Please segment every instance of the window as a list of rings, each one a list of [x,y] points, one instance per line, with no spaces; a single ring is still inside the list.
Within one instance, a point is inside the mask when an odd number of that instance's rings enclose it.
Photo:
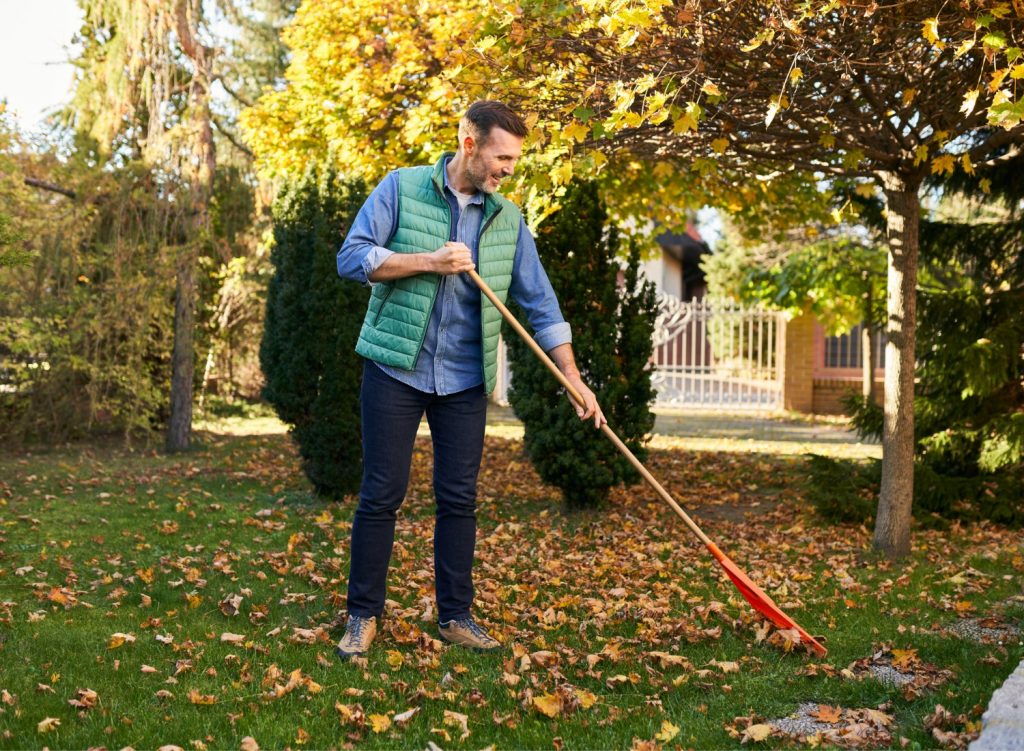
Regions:
[[[824,342],[824,369],[858,369],[862,367],[861,325],[857,325],[847,334],[836,336],[826,336]],[[877,330],[872,334],[872,344],[875,354],[875,369],[884,367],[884,338],[881,331]]]

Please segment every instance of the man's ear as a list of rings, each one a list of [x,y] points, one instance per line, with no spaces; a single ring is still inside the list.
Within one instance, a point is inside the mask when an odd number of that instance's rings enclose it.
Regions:
[[[475,150],[476,144],[474,137],[468,134],[463,138],[462,145],[463,151],[467,156],[471,156]]]

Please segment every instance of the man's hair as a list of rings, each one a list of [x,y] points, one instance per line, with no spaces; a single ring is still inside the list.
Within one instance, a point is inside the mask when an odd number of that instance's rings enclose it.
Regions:
[[[459,135],[460,145],[465,135],[473,135],[478,145],[482,146],[486,143],[493,128],[497,127],[521,138],[525,138],[528,133],[528,127],[521,117],[507,105],[501,102],[489,100],[481,100],[472,104],[460,122]],[[464,131],[467,127],[472,130],[471,134]]]

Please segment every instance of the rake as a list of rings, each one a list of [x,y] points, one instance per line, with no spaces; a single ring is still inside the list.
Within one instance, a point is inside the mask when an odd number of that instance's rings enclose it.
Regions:
[[[604,434],[706,547],[750,605],[758,612],[779,628],[795,630],[804,642],[820,656],[827,654],[826,648],[782,611],[777,604],[736,565],[700,528],[637,458],[608,425],[604,424],[601,429]],[[467,273],[481,291],[500,312],[503,317],[551,372],[575,402],[583,407],[584,400],[551,359],[535,341],[484,281],[475,270],[471,269]]]

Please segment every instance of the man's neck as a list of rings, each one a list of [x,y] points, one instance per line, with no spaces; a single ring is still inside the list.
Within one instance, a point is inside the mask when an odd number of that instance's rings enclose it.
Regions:
[[[464,161],[462,151],[455,154],[449,161],[446,166],[448,181],[451,188],[460,193],[467,195],[473,195],[478,191],[469,179],[463,168]]]

